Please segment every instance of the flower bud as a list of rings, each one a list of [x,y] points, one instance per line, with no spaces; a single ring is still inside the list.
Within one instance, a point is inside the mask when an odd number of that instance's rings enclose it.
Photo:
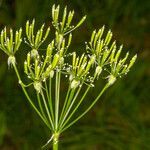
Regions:
[[[74,11],[70,11],[68,17],[67,21],[66,26],[69,27],[72,21],[74,15]]]
[[[94,55],[92,55],[89,62],[88,62],[87,66],[85,70],[85,74],[86,72],[87,74],[90,69],[92,64],[93,65],[94,64],[96,56]],[[83,67],[83,69],[84,69],[84,68]]]
[[[46,55],[47,57],[51,57],[52,52],[53,48],[52,49],[54,42],[52,42],[52,43],[48,45]]]
[[[42,78],[47,78],[52,70],[52,66],[50,65],[49,65],[46,70],[42,75]]]
[[[123,45],[121,45],[114,59],[116,61],[118,61],[120,55],[123,47]]]
[[[36,47],[39,43],[40,41],[40,33],[41,35],[40,31],[41,30],[39,30],[36,35],[35,42]]]
[[[27,75],[28,73],[27,60],[26,62],[25,60],[24,65],[24,71]]]
[[[92,55],[90,61],[91,64],[93,64],[96,58],[96,56],[94,55]]]
[[[46,40],[48,36],[50,31],[50,27],[48,27],[46,31],[44,38],[43,36],[43,41],[45,41]]]
[[[69,47],[71,43],[72,39],[72,34],[70,32],[69,37],[67,47]]]
[[[85,15],[79,22],[76,26],[76,28],[77,28],[85,21],[86,17]]]
[[[62,56],[59,61],[59,63],[61,66],[64,62],[64,58]]]
[[[38,80],[39,76],[41,70],[40,66],[37,66],[35,73],[36,80],[37,78]]]
[[[27,65],[30,66],[31,56],[29,52],[27,55]]]
[[[57,54],[55,54],[54,57],[52,64],[52,68],[55,68],[57,64],[59,59],[59,55]]]
[[[76,54],[77,53],[73,52],[73,56],[72,63],[73,69],[75,67],[76,59]]]
[[[94,39],[96,32],[96,31],[95,29],[92,33],[91,39],[90,42],[92,43]]]
[[[130,61],[130,63],[127,69],[129,70],[133,65],[135,62],[137,58],[137,55],[135,55]]]
[[[112,38],[112,32],[109,30],[106,36],[104,44],[105,43],[107,45],[108,45]]]

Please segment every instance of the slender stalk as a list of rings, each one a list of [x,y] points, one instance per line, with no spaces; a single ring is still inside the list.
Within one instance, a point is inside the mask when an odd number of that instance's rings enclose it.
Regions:
[[[21,85],[23,91],[27,99],[33,108],[37,113],[43,121],[47,126],[50,130],[51,128],[49,124],[41,114],[32,101],[29,96],[26,90],[22,84],[22,82],[17,68],[15,64],[13,64],[13,66],[19,81],[21,81],[20,85]]]
[[[80,87],[76,93],[73,99],[69,105],[67,109],[66,107],[66,112],[65,112],[62,122],[61,120],[60,128],[62,126],[64,122],[70,111],[73,105],[79,94],[82,87]]]
[[[64,117],[64,116],[66,113],[68,109],[73,98],[74,97],[75,89],[71,90],[69,97],[67,100],[67,105],[66,103],[65,109],[63,115],[63,119]]]
[[[74,93],[75,93],[75,89],[72,89],[66,102],[66,104],[64,108],[64,112],[63,110],[61,118],[59,121],[59,128],[61,123],[62,125],[62,120],[64,120],[64,116],[65,116],[67,111],[72,99],[73,99]]]
[[[41,91],[41,94],[44,104],[46,110],[50,123],[52,127],[53,130],[54,128],[51,116],[47,105],[45,97],[43,91]]]
[[[59,121],[59,125],[61,121],[64,113],[65,108],[67,104],[68,96],[69,98],[70,89],[70,85],[69,85],[67,93],[63,106],[60,117]]]
[[[42,114],[46,121],[46,116],[43,109],[41,102],[40,96],[38,92],[36,92],[37,94],[37,98],[40,110]]]
[[[76,106],[70,115],[69,115],[67,119],[62,126],[61,129],[65,126],[74,114],[84,99],[90,89],[90,86],[88,86],[88,87],[81,99]]]
[[[52,95],[52,80],[50,76],[49,81],[49,105],[52,116],[52,119],[54,123],[54,113],[53,108]]]
[[[99,95],[97,97],[87,109],[79,116],[73,121],[68,125],[61,130],[60,132],[64,132],[64,131],[75,123],[87,113],[95,104],[99,99],[101,96],[109,86],[108,82],[101,91]]]
[[[50,109],[50,113],[53,123],[54,121],[54,120],[52,116],[53,114],[52,107],[50,99],[49,91],[47,86],[47,82],[45,80],[45,85],[46,93],[48,101],[49,109]]]
[[[58,72],[56,72],[55,85],[55,131],[57,127],[57,91],[58,77]]]
[[[75,89],[73,89],[70,94],[70,96],[67,102],[67,104],[65,108],[66,108],[66,111],[70,105],[71,102],[73,97],[74,97],[75,91]]]
[[[60,82],[61,72],[60,71],[58,72],[57,70],[56,74],[56,78],[55,85],[56,83],[55,88],[55,129],[56,131],[58,127],[58,123],[59,109],[59,101],[60,87]]]
[[[54,133],[47,142],[47,143],[42,146],[42,149],[45,149],[50,143],[53,139],[54,135]]]
[[[45,88],[48,101],[50,99],[48,91],[47,82],[45,80],[44,85],[45,83]]]

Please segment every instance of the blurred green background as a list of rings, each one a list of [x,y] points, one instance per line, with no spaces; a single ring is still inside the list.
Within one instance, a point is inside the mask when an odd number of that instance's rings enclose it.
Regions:
[[[84,41],[87,41],[90,37],[92,30],[100,28],[104,23],[107,29],[111,28],[114,35],[114,39],[118,40],[118,44],[124,44],[124,51],[129,50],[131,54],[138,54],[137,62],[127,76],[119,81],[105,93],[96,106],[83,118],[71,128],[65,132],[63,136],[60,139],[60,150],[141,150],[150,150],[150,69],[150,0],[76,0],[7,0],[0,0],[0,30],[5,26],[16,28],[24,26],[27,19],[36,18],[37,26],[42,24],[44,22],[51,24],[51,8],[54,3],[59,4],[62,6],[68,5],[69,9],[74,9],[76,13],[75,21],[85,14],[87,14],[88,18],[82,27],[73,33],[74,38],[71,49],[84,51]],[[50,134],[48,130],[32,109],[26,100],[21,90],[18,85],[16,77],[12,69],[8,69],[7,64],[7,57],[0,50],[0,150],[38,150],[47,141],[50,136]],[[23,47],[21,52],[17,55],[18,59],[18,63],[22,63],[23,55],[29,48]],[[92,95],[98,92],[96,88],[90,94]]]

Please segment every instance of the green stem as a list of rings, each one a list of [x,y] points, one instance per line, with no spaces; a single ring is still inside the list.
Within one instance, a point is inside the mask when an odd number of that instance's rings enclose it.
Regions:
[[[63,106],[60,117],[59,121],[59,125],[61,121],[63,116],[64,112],[67,102],[69,96],[70,90],[70,85],[69,85],[67,93]]]
[[[46,121],[46,116],[43,109],[41,102],[40,96],[38,92],[36,92],[37,94],[37,98],[40,110],[42,114]]]
[[[62,129],[68,122],[74,114],[84,99],[88,92],[90,88],[90,85],[85,92],[81,99],[76,106],[72,112],[68,117],[66,121],[64,123],[60,129]]]
[[[33,108],[37,113],[43,121],[47,126],[50,130],[51,128],[49,124],[44,118],[34,104],[30,98],[26,90],[22,84],[22,82],[17,68],[15,64],[13,64],[13,66],[19,81],[23,91],[27,99]]]
[[[60,129],[63,124],[71,109],[73,105],[79,94],[82,87],[83,86],[81,86],[76,93],[74,97],[71,101],[72,102],[68,104],[70,105],[66,108],[66,111],[64,115],[63,120],[61,122],[60,127]]]
[[[71,91],[70,96],[68,100],[67,99],[67,104],[65,108],[66,108],[66,111],[70,105],[71,102],[73,97],[74,97],[75,93],[75,89],[74,89],[72,90]]]
[[[109,84],[106,84],[100,93],[97,97],[87,109],[79,116],[73,121],[68,125],[61,130],[62,133],[64,131],[75,123],[87,113],[95,104],[99,99],[104,92],[109,86]]]
[[[68,97],[67,101],[64,112],[62,117],[63,119],[68,109],[73,98],[74,97],[75,89],[72,89],[70,93],[69,98]]]
[[[58,127],[58,123],[59,109],[59,101],[60,87],[60,82],[61,72],[59,71],[60,72],[56,71],[56,78],[55,85],[56,83],[55,88],[55,129],[56,131]]]
[[[49,105],[52,116],[52,119],[54,123],[54,113],[53,108],[52,95],[52,78],[50,76],[49,81]]]
[[[50,114],[51,114],[52,121],[54,122],[54,116],[53,116],[53,106],[52,107],[51,92],[50,91],[51,91],[51,89],[49,91],[47,86],[47,82],[45,81],[46,96],[47,95],[48,103],[49,104]],[[49,92],[50,92],[50,93]]]
[[[59,121],[59,127],[62,125],[62,121],[63,121],[69,106],[73,98],[75,91],[75,89],[72,89],[66,102],[66,104],[64,108],[64,112],[63,110],[62,115]],[[61,129],[59,129],[59,130],[60,130]]]
[[[41,91],[41,94],[45,108],[50,122],[52,127],[53,130],[54,128],[51,116],[47,105],[45,97],[43,91]]]
[[[54,133],[53,142],[53,150],[58,150],[58,146],[59,134],[58,133]]]
[[[47,143],[42,146],[42,150],[43,148],[45,150],[50,143],[53,139],[54,134],[53,136],[52,134],[51,138],[47,141]]]

